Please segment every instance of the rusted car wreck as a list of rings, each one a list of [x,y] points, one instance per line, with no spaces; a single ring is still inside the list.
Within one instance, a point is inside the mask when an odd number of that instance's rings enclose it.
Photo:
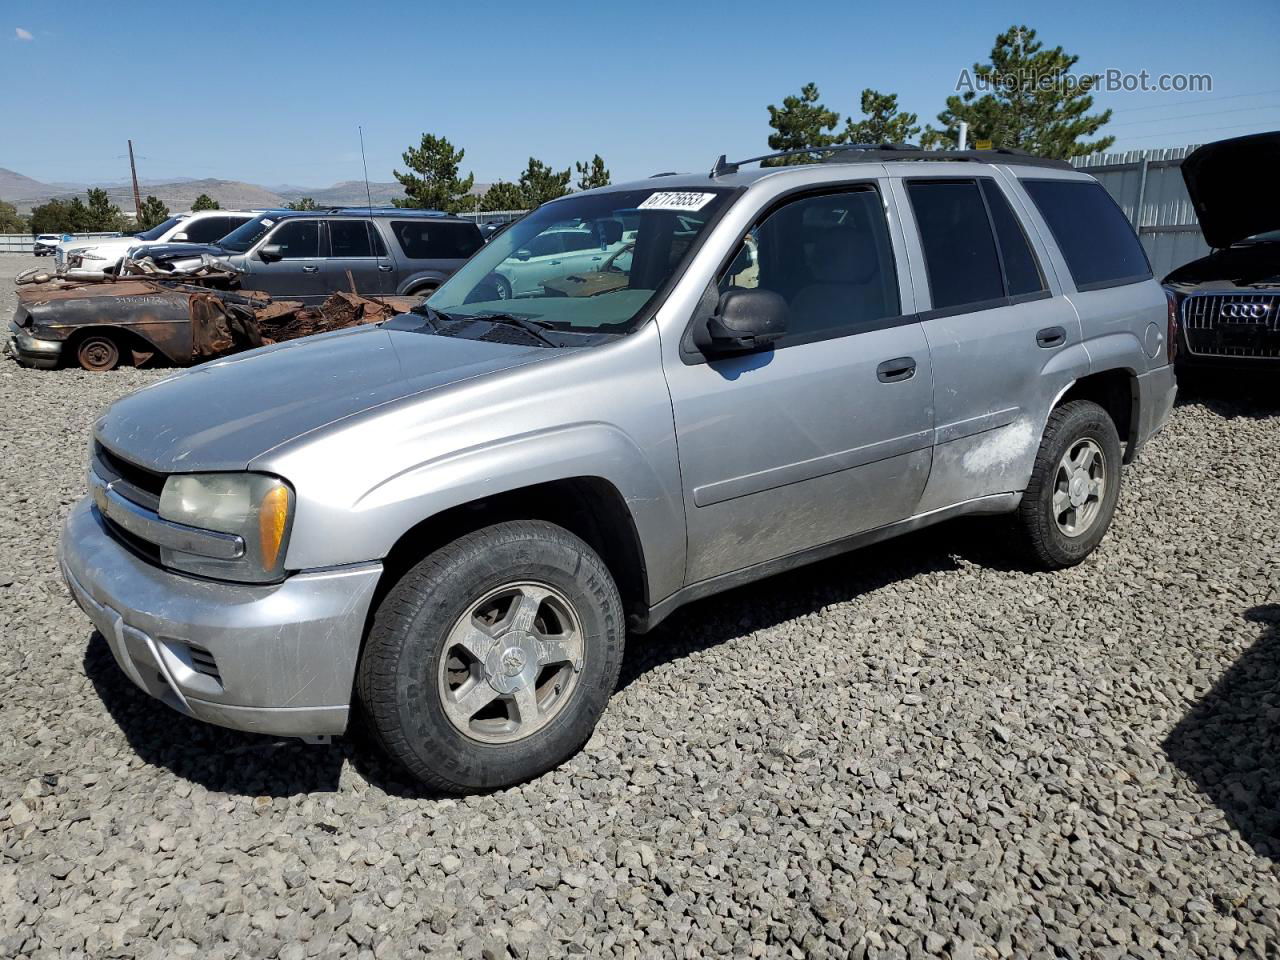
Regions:
[[[144,265],[121,277],[98,280],[64,280],[35,276],[21,284],[6,351],[22,364],[45,369],[76,364],[89,371],[109,371],[122,363],[140,365],[153,361],[183,366],[266,344],[360,324],[379,322],[407,310],[421,298],[388,297],[366,298],[340,291],[318,307],[306,307],[294,301],[273,301],[267,294],[237,290],[236,275],[214,268],[181,275],[151,271]]]

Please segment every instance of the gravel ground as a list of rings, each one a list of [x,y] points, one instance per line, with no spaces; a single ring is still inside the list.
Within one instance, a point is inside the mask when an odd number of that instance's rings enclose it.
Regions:
[[[1255,383],[1251,406],[1226,401],[1240,383],[1215,384],[1180,404],[1169,427],[1127,473],[1117,521],[1098,554],[1074,571],[1029,575],[1010,565],[989,522],[958,522],[689,607],[631,649],[619,689],[587,749],[564,767],[525,787],[459,801],[419,796],[358,742],[312,747],[220,730],[178,717],[130,686],[55,575],[55,531],[81,489],[86,433],[97,410],[161,372],[28,372],[0,362],[0,498],[9,505],[0,524],[0,956],[401,956],[418,949],[463,957],[640,956],[1262,957],[1280,955],[1280,519],[1276,504],[1280,391]],[[12,310],[9,276],[29,260],[0,258],[0,312]]]

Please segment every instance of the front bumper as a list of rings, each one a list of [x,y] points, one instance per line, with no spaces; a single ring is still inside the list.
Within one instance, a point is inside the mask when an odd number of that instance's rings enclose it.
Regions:
[[[45,369],[52,369],[58,365],[64,342],[57,340],[46,340],[34,337],[11,321],[9,326],[10,336],[5,346],[6,352],[25,365]]]
[[[279,736],[318,736],[344,733],[347,726],[353,680],[367,614],[381,571],[381,563],[371,563],[295,575],[275,585],[244,585],[201,580],[166,571],[136,556],[109,533],[88,498],[74,505],[61,533],[60,566],[75,600],[106,639],[122,671],[142,690],[182,713],[221,726]]]

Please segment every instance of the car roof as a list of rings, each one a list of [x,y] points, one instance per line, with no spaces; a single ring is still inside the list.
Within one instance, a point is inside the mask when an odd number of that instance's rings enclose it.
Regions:
[[[692,190],[713,187],[745,188],[767,178],[782,179],[793,178],[811,181],[814,169],[825,169],[836,179],[858,177],[858,168],[873,168],[880,175],[923,177],[958,177],[1006,166],[1022,176],[1034,170],[1053,170],[1055,175],[1076,174],[1078,179],[1091,179],[1085,171],[1078,171],[1065,161],[1039,157],[1013,150],[931,151],[892,145],[869,148],[863,145],[836,146],[826,159],[781,166],[742,168],[766,158],[812,154],[812,151],[788,151],[732,162],[721,156],[708,173],[661,173],[646,179],[599,188],[600,192],[616,189]]]
[[[301,217],[350,216],[381,218],[445,220],[468,223],[473,222],[443,211],[414,208],[384,207],[331,207],[306,210],[280,209],[260,212],[270,215],[277,219]]]

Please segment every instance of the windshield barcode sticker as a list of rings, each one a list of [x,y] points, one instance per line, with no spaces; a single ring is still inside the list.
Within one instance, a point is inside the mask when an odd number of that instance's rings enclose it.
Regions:
[[[699,210],[715,197],[715,193],[695,192],[656,192],[639,204],[637,209],[644,210],[662,210],[695,211]]]

